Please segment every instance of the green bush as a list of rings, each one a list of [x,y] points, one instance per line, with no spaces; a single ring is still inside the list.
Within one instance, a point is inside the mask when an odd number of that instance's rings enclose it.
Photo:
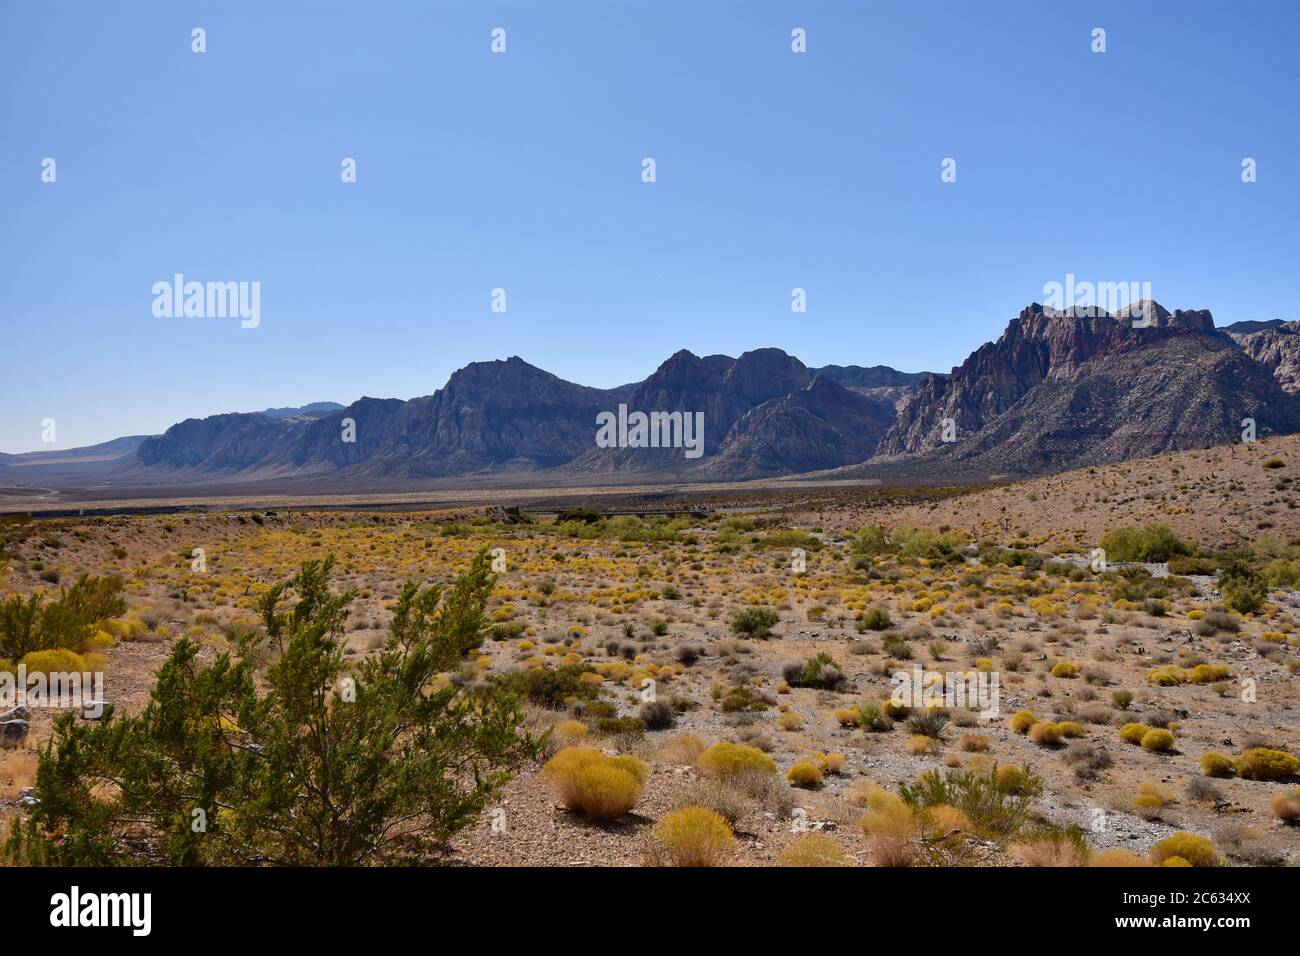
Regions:
[[[740,611],[733,617],[730,626],[733,633],[749,637],[767,637],[779,621],[779,616],[775,610],[767,607],[750,607]]]
[[[1140,529],[1125,526],[1108,532],[1101,540],[1100,545],[1109,561],[1135,561],[1147,563],[1165,562],[1174,557],[1191,554],[1192,548],[1163,523],[1151,523]]]
[[[815,688],[837,691],[846,683],[847,679],[840,667],[829,654],[822,652],[801,665],[797,663],[786,665],[783,671],[783,678],[790,687]]]
[[[593,698],[597,692],[597,686],[582,679],[582,674],[595,672],[589,665],[568,664],[553,668],[541,667],[525,669],[493,678],[494,683],[502,690],[518,697],[547,708],[560,709],[567,706],[571,699],[585,700]]]
[[[57,649],[83,650],[94,633],[96,623],[124,615],[127,609],[122,593],[122,579],[116,576],[100,577],[83,575],[71,587],[62,589],[58,598],[51,601],[42,594],[33,594],[25,599],[15,594],[0,604],[0,657],[17,660],[34,651]]]
[[[944,805],[963,811],[981,835],[1001,839],[1017,834],[1033,820],[1033,802],[1043,791],[1042,779],[1025,771],[1014,774],[1014,785],[1002,781],[996,767],[986,773],[964,770],[954,770],[941,774],[936,770],[925,771],[914,784],[902,784],[898,794],[907,805],[918,811]]]
[[[867,609],[863,614],[857,625],[859,631],[885,631],[894,625],[888,610],[880,606],[874,606]]]
[[[141,714],[121,716],[110,705],[99,722],[80,721],[70,712],[56,716],[51,738],[38,757],[37,786],[42,798],[11,831],[6,855],[17,862],[86,866],[151,863],[174,865],[384,865],[435,860],[451,835],[473,822],[521,763],[536,756],[539,744],[519,729],[524,716],[512,697],[489,687],[462,688],[439,679],[457,669],[488,632],[483,610],[496,581],[483,551],[448,590],[407,582],[399,595],[384,645],[356,662],[345,658],[347,609],[353,594],[329,591],[333,559],[305,562],[295,578],[272,587],[259,602],[264,626],[231,650],[202,660],[198,643],[183,638],[175,642]],[[270,648],[275,659],[262,673],[256,664]],[[298,601],[286,612],[280,606],[290,590]],[[207,826],[191,827],[201,810]]]

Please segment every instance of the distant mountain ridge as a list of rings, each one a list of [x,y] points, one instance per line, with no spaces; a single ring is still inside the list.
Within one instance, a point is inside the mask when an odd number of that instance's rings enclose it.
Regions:
[[[642,381],[604,390],[568,382],[517,357],[468,364],[431,395],[405,400],[364,397],[346,406],[331,402],[188,419],[158,435],[66,453],[63,460],[17,461],[24,456],[0,456],[0,481],[75,480],[78,473],[108,483],[345,479],[368,482],[458,479],[495,475],[561,483],[645,479],[726,481],[814,473],[844,477],[918,480],[1028,475],[1241,439],[1248,421],[1258,437],[1300,430],[1300,322],[1245,322],[1217,329],[1208,310],[1169,310],[1147,301],[1111,315],[1097,309],[1052,310],[1035,303],[1020,311],[996,341],[984,343],[947,374],[900,372],[886,366],[829,365],[814,369],[778,348],[760,348],[734,357],[677,351]],[[696,459],[664,436],[663,447],[598,447],[597,416],[624,410],[704,415],[703,454]]]

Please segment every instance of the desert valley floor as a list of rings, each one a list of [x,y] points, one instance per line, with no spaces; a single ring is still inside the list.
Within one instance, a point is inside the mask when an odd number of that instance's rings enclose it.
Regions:
[[[493,633],[450,680],[475,681],[537,668],[569,669],[583,693],[526,703],[530,728],[553,727],[550,752],[574,744],[638,756],[651,768],[636,806],[619,821],[600,823],[564,808],[538,762],[521,770],[492,808],[448,846],[448,862],[461,865],[640,865],[655,859],[654,823],[676,807],[703,805],[719,811],[736,835],[727,863],[749,867],[793,863],[989,865],[1101,862],[1141,864],[1162,841],[1181,831],[1207,838],[1216,862],[1234,865],[1300,864],[1300,783],[1284,758],[1300,753],[1300,595],[1294,590],[1300,534],[1300,497],[1289,477],[1300,467],[1300,436],[1178,453],[983,489],[813,490],[709,499],[710,514],[653,517],[517,516],[491,506],[421,512],[273,510],[0,520],[0,581],[6,594],[52,590],[84,573],[122,575],[131,609],[101,646],[109,700],[131,712],[143,707],[172,640],[187,634],[215,656],[240,627],[255,625],[254,599],[306,559],[336,555],[335,586],[357,591],[348,624],[349,654],[364,655],[379,644],[403,579],[450,581],[479,550],[500,548],[504,564],[490,607]],[[895,795],[926,771],[1006,772],[1013,765],[1027,782],[1029,817],[1011,824],[947,807],[900,821]],[[993,719],[952,707],[945,723],[922,711],[889,713],[890,673],[917,665],[929,671],[997,673],[1001,712]],[[1194,550],[1179,561],[1119,562],[1094,572],[1093,551],[1109,533],[1159,522]],[[1278,580],[1255,613],[1224,609],[1211,554],[1235,546]],[[49,715],[38,711],[24,748],[0,751],[0,825],[21,811],[21,794],[35,783],[36,747],[50,735]],[[775,763],[776,773],[731,775],[700,754],[723,740],[755,748]],[[1281,754],[1278,772],[1253,765],[1246,752]],[[642,689],[650,680],[663,707],[645,709]],[[206,571],[191,570],[195,548],[203,548]],[[1202,852],[1201,844],[1156,859]]]

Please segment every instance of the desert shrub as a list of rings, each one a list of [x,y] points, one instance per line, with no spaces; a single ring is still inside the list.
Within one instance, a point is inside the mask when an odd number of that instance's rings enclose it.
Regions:
[[[881,703],[879,708],[882,714],[893,720],[899,720],[906,719],[912,710],[908,705],[900,703],[890,698],[886,698]]]
[[[1228,610],[1243,614],[1252,614],[1258,612],[1263,606],[1267,598],[1268,585],[1264,577],[1255,570],[1249,558],[1239,553],[1233,553],[1227,557],[1219,574],[1218,585],[1224,605]]]
[[[1215,610],[1209,610],[1197,623],[1197,632],[1207,636],[1211,636],[1219,632],[1237,633],[1242,625],[1234,615]]]
[[[1090,867],[1117,868],[1122,867],[1151,867],[1150,861],[1137,856],[1129,851],[1120,849],[1110,849],[1093,854],[1086,863]]]
[[[874,606],[867,609],[863,614],[858,624],[859,629],[865,631],[885,631],[893,626],[893,621],[887,609],[879,606]]]
[[[721,816],[733,830],[741,819],[755,810],[758,805],[753,797],[727,782],[703,779],[696,779],[678,795],[673,804],[673,809],[681,809],[689,807],[706,807]]]
[[[923,772],[914,784],[900,786],[899,793],[901,800],[914,810],[925,810],[942,805],[951,806],[965,813],[979,834],[1000,838],[1012,836],[1025,827],[1032,815],[1032,800],[1042,794],[1043,780],[1021,769],[1013,781],[1006,777],[1000,777],[997,768],[986,773],[964,770],[951,770],[942,774],[934,770]]]
[[[776,774],[777,770],[775,762],[766,754],[757,748],[723,741],[715,744],[700,754],[697,763],[700,772],[706,777],[726,780],[748,773]]]
[[[1151,857],[1157,865],[1165,865],[1168,860],[1175,857],[1181,858],[1191,865],[1198,867],[1211,867],[1219,865],[1220,858],[1211,841],[1203,836],[1180,831],[1154,844],[1151,850]]]
[[[778,725],[782,730],[791,731],[800,730],[803,726],[803,720],[801,716],[795,712],[788,711],[781,714],[778,719]]]
[[[94,634],[98,623],[126,614],[126,602],[122,596],[123,582],[118,576],[96,577],[82,575],[72,586],[61,590],[58,599],[50,600],[43,594],[33,594],[25,599],[15,594],[0,603],[0,658],[17,660],[34,651],[59,649],[84,650]]]
[[[1192,553],[1191,547],[1183,541],[1164,523],[1151,523],[1140,529],[1125,526],[1110,531],[1101,539],[1100,546],[1106,553],[1107,559],[1113,561],[1134,561],[1146,563],[1166,562],[1171,558]]]
[[[807,761],[800,761],[791,766],[787,772],[786,778],[793,786],[801,788],[814,788],[822,785],[823,777],[821,769],[814,763]]]
[[[869,732],[876,733],[892,731],[894,724],[893,720],[879,707],[869,704],[865,704],[857,708],[858,724]]]
[[[91,665],[94,660],[103,660],[99,655],[82,655],[66,649],[50,649],[31,652],[24,656],[20,663],[25,666],[29,674],[42,673],[46,674],[59,673],[79,673],[98,669]]]
[[[671,865],[685,867],[713,867],[725,863],[734,850],[734,836],[726,821],[717,813],[707,807],[685,807],[666,814],[653,828],[653,834],[663,858]]]
[[[1013,715],[1009,722],[1009,727],[1014,733],[1025,734],[1038,722],[1033,712],[1027,709],[1022,709]]]
[[[843,753],[831,752],[818,755],[815,761],[824,772],[834,774],[841,774],[846,759]]]
[[[1168,786],[1152,781],[1145,781],[1138,786],[1138,795],[1134,802],[1134,808],[1141,816],[1144,811],[1157,811],[1177,802],[1177,796]]]
[[[641,761],[628,757],[612,758],[595,749],[571,747],[560,751],[542,768],[542,776],[549,782],[564,805],[599,820],[616,820],[632,808],[640,794],[648,769]]]
[[[1148,682],[1156,686],[1176,686],[1187,682],[1190,673],[1180,666],[1171,664],[1156,668],[1149,672],[1147,678]]]
[[[490,687],[462,688],[439,679],[457,668],[488,633],[484,609],[496,580],[484,551],[448,589],[407,582],[396,601],[386,642],[363,660],[345,662],[345,622],[352,595],[328,589],[333,559],[305,562],[296,577],[271,587],[258,602],[264,626],[234,649],[201,662],[199,645],[184,637],[174,643],[142,713],[123,716],[110,706],[98,722],[60,714],[38,764],[40,802],[10,836],[9,856],[66,866],[153,862],[175,865],[366,865],[434,860],[451,835],[473,822],[518,766],[538,753],[537,743],[520,730],[523,716],[513,698]],[[193,809],[206,810],[206,833],[191,831]],[[338,688],[355,673],[355,696],[342,703]],[[260,672],[253,663],[272,647],[275,661]],[[298,600],[290,611],[280,607],[290,590]],[[95,786],[102,779],[116,782],[110,794]]]
[[[748,684],[740,684],[729,689],[722,698],[720,702],[720,708],[725,713],[764,711],[770,706],[770,702],[755,688]]]
[[[1238,776],[1242,779],[1264,781],[1277,781],[1300,775],[1300,759],[1284,751],[1261,747],[1253,747],[1244,751],[1234,762]]]
[[[1140,723],[1132,722],[1120,727],[1118,733],[1121,740],[1128,743],[1136,745],[1140,745],[1144,737],[1152,728]]]
[[[1155,752],[1168,752],[1174,748],[1175,740],[1174,734],[1167,729],[1159,728],[1154,728],[1149,730],[1142,736],[1140,744],[1144,749]]]
[[[848,681],[842,670],[829,654],[822,652],[801,665],[797,664],[787,665],[783,670],[783,678],[790,687],[815,688],[837,691]]]
[[[1201,755],[1201,772],[1208,777],[1232,777],[1236,772],[1236,765],[1221,753],[1217,753],[1212,750]]]
[[[1021,793],[1034,789],[1035,778],[1025,769],[1011,764],[996,766],[992,771],[994,781],[999,788],[1011,793]]]
[[[1112,702],[1115,707],[1120,710],[1127,710],[1133,700],[1133,695],[1130,691],[1120,690],[1112,693]]]
[[[1041,825],[1022,836],[1019,841],[1008,848],[1009,854],[1029,866],[1036,867],[1078,867],[1086,864],[1091,854],[1080,829],[1076,826],[1062,828]]]
[[[1190,671],[1188,678],[1190,683],[1199,684],[1215,683],[1231,676],[1231,669],[1228,665],[1205,664],[1199,664]]]
[[[657,700],[644,702],[640,707],[637,714],[645,729],[657,731],[670,728],[674,720],[673,710],[667,702]]]
[[[638,717],[622,716],[620,717],[603,717],[596,719],[593,723],[593,729],[598,733],[613,737],[640,737],[644,735],[646,724]]]
[[[1065,661],[1058,661],[1052,668],[1050,672],[1051,676],[1059,678],[1074,678],[1077,672],[1077,668],[1075,664]]]
[[[1233,577],[1225,580],[1221,576],[1219,586],[1224,606],[1230,610],[1243,614],[1257,613],[1263,606],[1267,598],[1267,585],[1260,575],[1252,573],[1250,575]]]
[[[987,751],[989,746],[989,741],[987,736],[975,734],[963,734],[959,741],[959,749],[966,752],[980,752]]]
[[[882,649],[886,655],[897,660],[910,660],[913,655],[912,649],[908,642],[902,635],[894,634],[885,637],[882,641]]]
[[[907,720],[906,725],[909,732],[913,734],[939,740],[943,737],[949,718],[943,711],[934,710],[915,714]]]
[[[1027,736],[1032,742],[1044,745],[1051,745],[1059,742],[1061,735],[1059,728],[1055,723],[1047,722],[1037,722],[1030,727]]]
[[[836,708],[833,713],[836,720],[840,726],[849,728],[860,726],[860,709],[853,707],[845,707],[843,708]]]
[[[778,855],[778,863],[783,866],[792,867],[841,867],[849,865],[847,855],[838,841],[829,835],[816,832],[808,832],[799,836]]]
[[[739,635],[762,638],[770,636],[772,630],[779,621],[779,616],[775,610],[765,607],[750,607],[741,610],[734,616],[730,624],[731,631]]]
[[[1086,731],[1082,725],[1074,721],[1064,721],[1055,723],[1061,737],[1068,738],[1078,738],[1086,735]]]
[[[925,735],[915,734],[909,737],[906,745],[906,749],[909,754],[918,755],[937,752],[940,746],[940,742],[937,738],[933,738]]]
[[[1270,808],[1275,815],[1286,824],[1295,823],[1300,820],[1300,788],[1297,788],[1288,793],[1277,793],[1270,799]]]
[[[555,668],[543,667],[530,668],[494,677],[493,681],[500,690],[543,707],[560,710],[574,700],[589,700],[597,694],[597,685],[583,679],[583,674],[596,673],[589,665],[567,664]]]
[[[1187,576],[1191,575],[1206,576],[1214,575],[1217,569],[1217,564],[1213,559],[1194,557],[1177,557],[1169,559],[1167,566],[1170,574],[1181,576]]]
[[[694,734],[684,733],[666,739],[660,746],[658,752],[658,759],[664,763],[691,766],[696,765],[701,754],[708,748],[704,739]]]
[[[868,790],[865,797],[867,807],[860,824],[866,836],[874,862],[881,866],[908,866],[916,859],[917,849],[913,841],[920,835],[921,827],[911,807],[898,796],[875,787]]]
[[[559,741],[568,744],[575,743],[584,739],[588,736],[589,731],[587,726],[578,720],[565,720],[554,728],[553,736]]]

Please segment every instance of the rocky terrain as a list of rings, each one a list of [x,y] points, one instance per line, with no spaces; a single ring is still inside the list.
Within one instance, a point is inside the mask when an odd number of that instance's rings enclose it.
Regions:
[[[633,865],[663,861],[662,821],[680,807],[706,806],[725,819],[732,838],[715,862],[733,865],[1079,865],[1089,861],[1138,865],[1167,857],[1171,838],[1202,865],[1279,865],[1300,863],[1300,833],[1291,814],[1300,774],[1262,780],[1221,769],[1255,747],[1288,756],[1300,753],[1300,516],[1288,473],[1300,465],[1299,435],[1244,445],[1184,451],[963,493],[956,489],[908,496],[853,489],[710,496],[699,514],[560,520],[497,509],[399,513],[276,511],[7,521],[0,561],[6,593],[46,592],[84,572],[124,576],[130,608],[103,653],[110,699],[132,713],[144,706],[171,641],[185,634],[211,659],[254,622],[256,597],[308,558],[338,555],[337,587],[357,594],[347,623],[347,655],[359,659],[380,645],[404,577],[448,581],[480,548],[501,547],[506,562],[490,604],[491,634],[455,679],[469,683],[576,667],[595,696],[529,700],[527,727],[554,730],[550,750],[518,773],[481,817],[447,846],[447,861],[463,865]],[[648,767],[631,810],[605,821],[566,806],[543,767],[567,746],[635,757]],[[996,715],[946,706],[943,722],[880,717],[893,675],[914,665],[939,673],[996,672],[1002,693]],[[988,775],[995,765],[1025,773],[1024,819],[989,816],[978,807],[909,809],[897,800],[923,773]],[[1113,560],[1102,572],[1089,567],[1094,549],[1116,530],[1146,528],[1163,523],[1193,563]],[[22,747],[0,751],[0,819],[20,814],[34,790],[35,747],[50,734],[49,712],[35,712]],[[1232,548],[1272,581],[1259,608],[1234,612],[1215,575]],[[759,776],[722,777],[704,754],[720,742],[742,746],[772,762]],[[740,626],[755,611],[771,612],[769,632]],[[829,670],[809,684],[801,676],[822,653]],[[195,546],[206,549],[207,570],[195,574],[188,557]],[[645,680],[654,680],[663,709],[646,709]]]

